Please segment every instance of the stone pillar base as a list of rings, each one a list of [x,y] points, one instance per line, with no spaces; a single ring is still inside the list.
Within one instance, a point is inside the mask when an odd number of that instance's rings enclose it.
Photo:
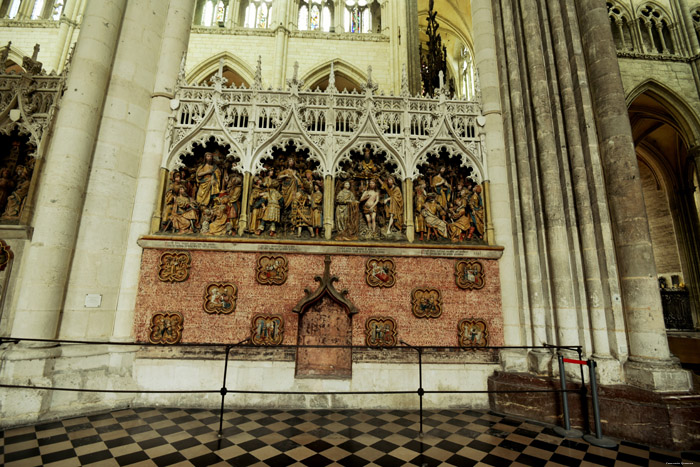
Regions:
[[[19,344],[9,348],[0,357],[0,381],[4,384],[27,386],[108,389],[136,389],[132,375],[133,361],[137,347],[68,345],[49,348],[32,348]],[[29,424],[61,418],[127,407],[134,398],[133,394],[52,391],[18,388],[3,388],[0,392],[0,428]]]
[[[627,384],[643,389],[659,392],[687,392],[693,390],[692,376],[690,372],[673,363],[663,364],[635,362],[636,361],[629,361],[624,365],[625,371],[625,375]]]
[[[599,396],[602,430],[604,435],[674,450],[700,450],[700,423],[697,416],[700,410],[700,393],[676,395],[663,394],[626,385],[601,385],[598,392]],[[489,393],[490,406],[492,410],[562,426],[562,401],[560,393],[531,393]],[[538,377],[523,373],[497,372],[488,379],[488,390],[522,390],[560,389],[560,379]],[[589,386],[586,403],[582,403],[581,393],[569,393],[569,406],[572,427],[594,433],[592,401]],[[580,383],[569,382],[568,389],[580,390]]]
[[[545,351],[534,350],[529,352],[527,356],[528,365],[527,366],[529,372],[539,375],[545,375],[549,376],[554,374],[552,364],[556,365],[556,359],[554,359],[552,353]]]

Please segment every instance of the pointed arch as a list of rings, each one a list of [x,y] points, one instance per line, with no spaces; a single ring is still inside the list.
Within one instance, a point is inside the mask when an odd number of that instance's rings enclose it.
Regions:
[[[692,147],[696,142],[700,141],[700,116],[693,106],[689,105],[684,98],[668,87],[661,83],[653,79],[649,79],[636,86],[633,90],[629,92],[626,98],[626,105],[629,108],[635,100],[644,94],[646,94],[659,101],[665,108],[673,118],[674,121],[667,121],[666,123],[674,127],[683,138],[688,148]]]
[[[316,87],[316,83],[329,76],[332,63],[336,78],[339,74],[348,80],[356,84],[359,91],[361,84],[367,82],[367,75],[358,68],[340,58],[336,58],[317,65],[308,72],[302,78],[304,82],[309,84],[312,89]]]
[[[8,46],[7,44],[0,48],[1,53],[7,53],[7,61],[11,61],[18,67],[24,70],[22,66],[23,61],[23,57],[28,55],[20,49],[12,45],[11,44],[8,51]],[[0,71],[0,73],[4,73],[6,68],[5,64],[1,64],[5,67]]]
[[[186,81],[189,83],[199,83],[201,82],[219,69],[219,63],[223,58],[223,66],[239,74],[249,88],[254,81],[255,72],[254,68],[248,65],[245,61],[228,51],[224,51],[210,57],[196,65],[187,73]]]

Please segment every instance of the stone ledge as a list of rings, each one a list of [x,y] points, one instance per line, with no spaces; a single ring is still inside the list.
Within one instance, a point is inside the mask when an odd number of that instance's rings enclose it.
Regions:
[[[626,385],[599,386],[599,396],[602,430],[604,435],[622,438],[629,440],[675,450],[692,450],[700,448],[700,420],[697,415],[700,411],[700,393],[682,394],[662,394]],[[524,417],[562,426],[561,396],[557,393],[527,393],[493,394],[488,395],[492,410]],[[496,372],[488,381],[488,390],[527,390],[560,389],[559,380],[537,377],[523,373]],[[582,404],[580,395],[569,393],[569,404],[572,427],[594,429],[592,402],[589,391],[586,404]],[[568,389],[579,390],[580,384],[570,383]]]
[[[271,242],[262,242],[258,239],[236,238],[218,238],[170,236],[153,236],[142,236],[138,241],[139,246],[145,249],[172,249],[195,250],[252,252],[270,252],[311,254],[393,256],[467,258],[500,259],[503,253],[503,247],[499,246],[477,245],[423,244],[399,243],[394,244],[327,241],[323,243],[312,243],[289,240],[278,240]]]

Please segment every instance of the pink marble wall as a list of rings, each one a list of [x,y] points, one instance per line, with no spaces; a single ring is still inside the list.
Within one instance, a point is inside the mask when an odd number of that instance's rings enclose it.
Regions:
[[[145,249],[143,255],[139,288],[135,312],[134,333],[138,341],[147,342],[150,319],[154,312],[179,311],[185,316],[182,342],[195,343],[219,342],[234,343],[249,337],[252,317],[258,313],[282,315],[285,320],[283,344],[297,344],[298,315],[290,310],[304,297],[304,289],[316,290],[318,283],[313,280],[314,276],[323,274],[324,255],[285,254],[289,264],[289,274],[286,283],[280,286],[258,284],[255,279],[257,253],[214,251],[191,251],[192,261],[189,278],[183,283],[162,283],[157,276],[160,255],[167,250]],[[338,290],[347,289],[349,298],[355,305],[359,312],[353,316],[353,345],[364,345],[364,321],[371,316],[390,316],[397,322],[398,338],[414,345],[457,345],[457,324],[463,318],[480,318],[486,321],[490,335],[489,345],[504,345],[498,264],[497,260],[480,259],[484,266],[485,286],[480,290],[461,290],[455,285],[454,268],[457,259],[416,257],[395,257],[396,283],[392,288],[373,288],[365,283],[365,266],[367,256],[333,255],[330,267],[332,273],[341,279],[335,285]],[[203,303],[206,286],[212,282],[232,282],[238,286],[237,310],[227,315],[212,315],[203,311]],[[439,288],[442,295],[442,317],[435,319],[416,318],[411,311],[411,291],[417,287]]]

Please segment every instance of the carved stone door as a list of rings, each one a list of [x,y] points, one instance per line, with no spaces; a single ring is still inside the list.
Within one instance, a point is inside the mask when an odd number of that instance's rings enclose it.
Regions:
[[[324,296],[317,302],[308,308],[299,318],[298,345],[351,345],[352,339],[352,319],[345,306],[333,300],[328,296]],[[299,348],[297,352],[296,377],[337,378],[350,378],[352,373],[352,352],[350,348]]]

